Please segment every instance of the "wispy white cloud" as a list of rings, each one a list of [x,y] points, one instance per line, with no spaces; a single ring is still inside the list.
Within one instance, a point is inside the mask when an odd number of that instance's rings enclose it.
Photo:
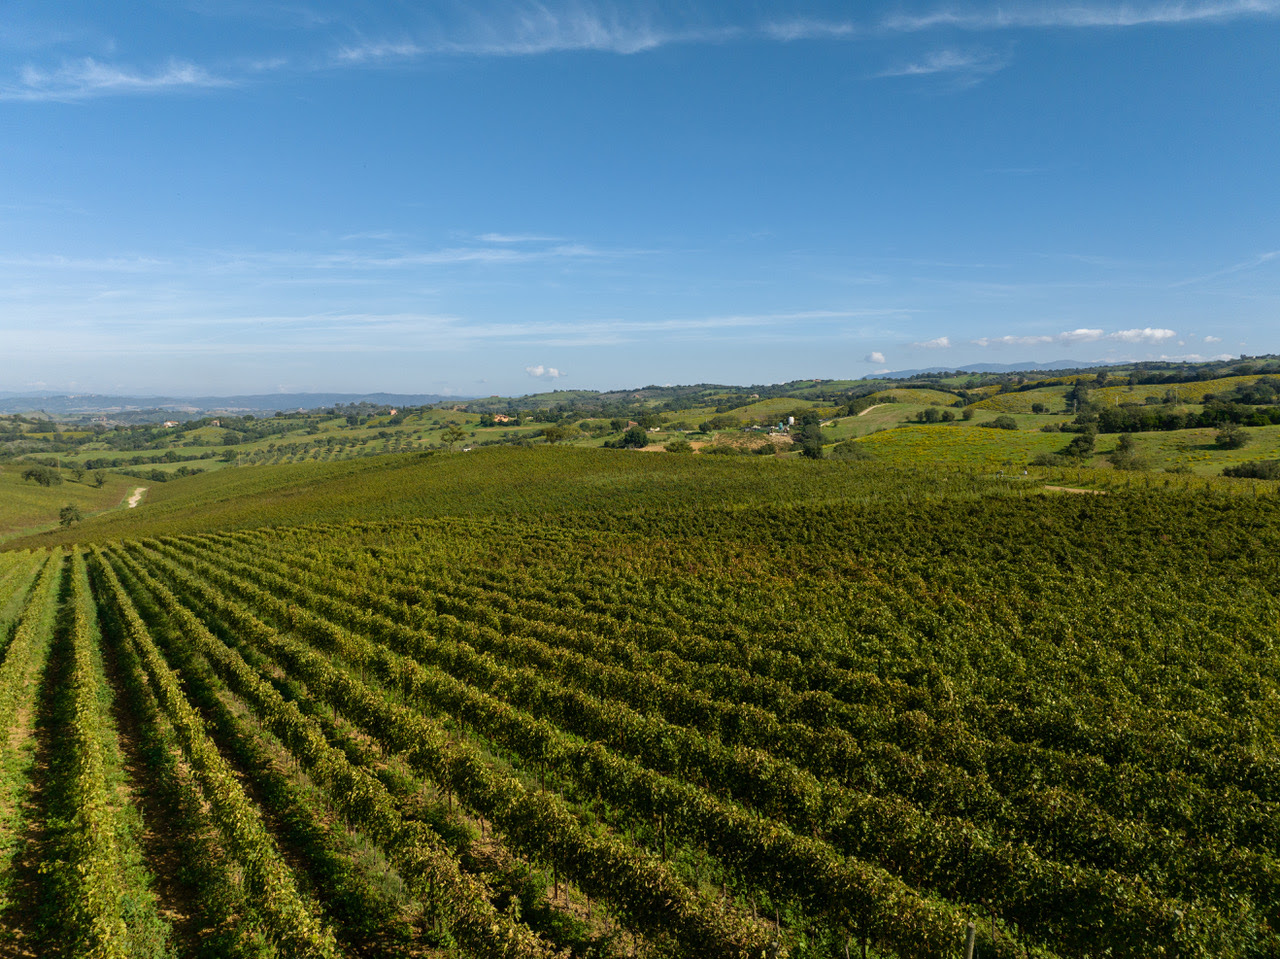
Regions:
[[[941,349],[950,348],[951,342],[949,336],[943,336],[931,340],[913,343],[912,346],[917,348],[932,349]]]
[[[100,62],[92,58],[83,58],[50,70],[28,65],[21,69],[17,82],[0,84],[0,100],[19,101],[71,101],[111,95],[154,94],[232,86],[236,81],[225,77],[216,76],[203,67],[186,61],[171,60],[164,67],[148,72],[134,68]]]
[[[785,42],[816,39],[838,39],[851,37],[859,32],[859,27],[850,21],[835,21],[811,19],[795,19],[768,23],[761,28],[761,32],[768,37]]]
[[[485,243],[502,244],[517,244],[558,242],[562,238],[551,236],[524,234],[485,233],[476,238]]]
[[[1006,335],[999,337],[983,337],[971,341],[974,345],[985,348],[992,346],[1027,346],[1042,345],[1054,342],[1054,336],[1026,336]]]
[[[878,365],[882,365],[886,363],[886,359],[883,353],[878,351],[874,351],[865,356],[865,361],[871,363]]]
[[[334,56],[338,64],[368,64],[417,58],[430,55],[528,56],[574,51],[598,51],[630,56],[672,44],[725,42],[748,34],[739,26],[710,27],[674,25],[656,22],[652,17],[622,11],[613,5],[576,3],[557,10],[543,3],[524,3],[498,17],[479,10],[466,21],[434,34],[369,40],[342,46]]]
[[[665,16],[607,0],[568,0],[561,4],[529,0],[495,9],[475,6],[461,17],[424,27],[423,19],[403,18],[399,26],[378,28],[334,14],[315,14],[307,22],[359,38],[309,56],[261,54],[213,68],[178,57],[151,69],[86,57],[52,66],[28,64],[0,85],[0,101],[75,101],[107,96],[158,94],[235,86],[260,81],[265,74],[376,66],[440,56],[534,56],[573,51],[597,51],[629,56],[676,44],[711,44],[759,40],[787,43],[861,38],[876,34],[1063,28],[1112,28],[1280,17],[1280,0],[1193,0],[1135,3],[1019,3],[992,7],[946,6],[921,14],[901,14],[862,23],[850,18],[786,17],[714,22],[704,16]],[[1004,58],[944,49],[882,72],[881,77],[949,75],[973,82],[1006,66]],[[233,15],[249,15],[253,8],[246,6]]]
[[[109,257],[76,257],[61,255],[49,255],[33,254],[18,256],[0,256],[0,268],[8,267],[23,270],[69,271],[79,273],[140,273],[151,272],[172,265],[172,260],[153,257],[125,256]]]
[[[1115,28],[1151,25],[1172,25],[1199,22],[1274,17],[1280,14],[1280,3],[1275,0],[1190,0],[1181,2],[1097,4],[1085,3],[1070,4],[1054,3],[1042,4],[1027,2],[984,9],[940,8],[929,13],[893,15],[882,21],[882,28],[891,31],[915,32],[943,28],[983,31],[1018,28]]]
[[[1276,260],[1280,259],[1280,250],[1261,253],[1240,262],[1204,275],[1182,280],[1171,285],[1175,287],[1181,287],[1203,282],[1251,270]]]
[[[0,256],[0,269],[70,273],[74,274],[178,272],[189,275],[201,274],[266,273],[307,270],[317,272],[396,270],[423,267],[462,265],[514,265],[539,262],[607,260],[642,254],[646,251],[602,249],[583,243],[561,242],[521,247],[514,240],[504,243],[478,244],[422,250],[408,249],[343,250],[310,252],[292,251],[215,251],[172,257],[122,256],[93,258],[38,254],[19,256]],[[358,234],[343,239],[391,239],[389,234]]]
[[[1055,344],[1065,346],[1106,341],[1133,344],[1160,344],[1177,339],[1178,334],[1173,330],[1151,327],[1110,332],[1100,329],[1082,328],[1051,335],[1006,335],[998,337],[983,337],[972,340],[972,344],[980,347],[1021,346],[1041,346]]]
[[[922,59],[880,72],[877,76],[885,78],[894,77],[919,77],[943,74],[966,75],[972,78],[997,72],[1005,66],[1005,61],[990,54],[967,52],[952,50],[941,50],[930,54]]]
[[[805,333],[830,338],[830,324],[856,317],[883,317],[886,311],[802,311],[790,313],[626,319],[622,318],[494,321],[456,315],[409,312],[366,313],[348,312],[300,312],[296,314],[190,312],[183,302],[173,302],[162,310],[139,312],[132,303],[119,304],[109,324],[77,315],[51,315],[47,324],[22,324],[6,330],[0,314],[6,351],[14,355],[106,355],[239,356],[247,353],[392,355],[415,350],[462,351],[486,344],[521,345],[540,349],[644,343],[655,339],[720,341],[727,332],[735,331],[758,338],[774,332],[790,341]],[[564,369],[543,364],[527,367],[529,375],[556,379],[566,375]],[[57,346],[50,347],[50,327],[60,331]]]
[[[1212,344],[1222,342],[1221,338],[1216,336],[1208,335],[1203,338],[1203,342],[1207,344]]]
[[[629,319],[613,317],[601,319],[568,321],[495,323],[469,326],[465,334],[480,339],[493,338],[508,342],[525,340],[542,346],[569,347],[615,345],[650,341],[657,337],[667,340],[720,340],[727,334],[736,331],[760,341],[774,336],[790,341],[807,334],[826,337],[831,335],[831,325],[843,320],[900,317],[904,310],[811,310],[786,313],[747,314]]]

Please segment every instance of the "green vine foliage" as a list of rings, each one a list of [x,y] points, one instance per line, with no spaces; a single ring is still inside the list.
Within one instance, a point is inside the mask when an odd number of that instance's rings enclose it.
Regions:
[[[846,463],[638,466],[639,461],[538,456],[534,478],[507,502],[482,470],[472,491],[444,491],[454,515],[443,515],[426,489],[406,494],[425,515],[353,520],[300,498],[303,525],[273,522],[214,532],[160,530],[73,552],[0,554],[0,721],[31,707],[30,681],[47,657],[58,604],[66,606],[76,806],[68,890],[84,955],[125,955],[124,856],[111,825],[110,742],[94,648],[98,626],[154,704],[189,774],[190,806],[206,811],[272,948],[283,955],[335,956],[344,952],[325,913],[211,733],[210,689],[225,689],[333,815],[382,859],[448,947],[468,956],[550,959],[562,947],[479,863],[476,828],[525,876],[539,873],[593,919],[595,950],[708,957],[839,957],[864,945],[872,955],[930,959],[959,956],[971,922],[979,956],[1269,958],[1280,949],[1280,499],[1202,487],[1113,486],[1103,496],[1051,495],[958,472],[892,471]],[[553,495],[553,465],[571,461],[573,494]],[[420,816],[407,794],[440,797],[439,818]],[[190,694],[184,665],[199,661],[203,699]]]

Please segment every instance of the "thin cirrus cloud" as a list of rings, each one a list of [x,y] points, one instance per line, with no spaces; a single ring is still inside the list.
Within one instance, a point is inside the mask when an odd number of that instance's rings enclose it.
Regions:
[[[1261,253],[1240,262],[1204,275],[1182,280],[1173,284],[1174,287],[1181,287],[1217,279],[1252,270],[1271,262],[1280,259],[1280,250]]]
[[[765,23],[760,32],[766,37],[785,42],[792,42],[804,40],[849,38],[860,32],[858,26],[848,21],[836,21],[812,19],[797,19]]]
[[[168,257],[124,256],[90,258],[55,255],[0,256],[0,269],[66,273],[142,273],[181,272],[186,274],[269,273],[273,271],[312,270],[326,272],[345,269],[356,271],[401,270],[408,268],[462,265],[513,265],[551,261],[577,261],[608,260],[637,255],[642,251],[602,249],[578,242],[551,242],[551,238],[488,235],[478,244],[430,249],[405,249],[374,253],[342,250],[332,252],[216,251],[183,258]],[[352,237],[364,239],[371,234]]]
[[[882,29],[897,32],[914,32],[942,28],[952,28],[979,31],[1025,28],[1115,28],[1273,17],[1280,14],[1280,3],[1275,0],[1203,0],[1203,2],[1094,4],[1043,4],[1027,3],[983,9],[940,9],[924,14],[899,14],[882,21]]]
[[[943,50],[932,53],[922,59],[880,72],[877,76],[883,78],[906,77],[919,77],[950,74],[955,75],[965,75],[973,78],[997,72],[1005,66],[1005,61],[989,54],[969,53],[953,50]]]
[[[925,349],[941,349],[950,348],[952,344],[948,336],[942,336],[937,338],[921,342],[912,343],[913,347]]]
[[[718,43],[765,38],[781,42],[856,38],[875,34],[916,33],[947,28],[989,32],[1021,28],[1111,28],[1269,17],[1280,14],[1280,0],[1206,0],[1168,4],[1025,4],[985,9],[938,9],[922,14],[901,14],[863,25],[852,20],[802,16],[751,23],[711,25],[666,24],[622,14],[613,4],[573,4],[561,10],[545,4],[519,7],[504,17],[477,14],[473,20],[437,35],[426,37],[408,35],[344,45],[335,54],[336,63],[350,65],[416,58],[434,54],[524,56],[581,50],[633,55],[673,44]],[[960,70],[992,72],[1004,65],[995,58],[943,53],[885,75],[913,76]]]
[[[0,100],[39,101],[69,101],[101,96],[128,94],[152,94],[233,86],[236,81],[215,75],[199,65],[181,60],[171,60],[164,66],[151,72],[99,62],[88,57],[68,62],[53,70],[45,70],[29,65],[20,70],[18,82],[0,85]]]
[[[598,51],[630,56],[673,44],[722,42],[739,38],[746,32],[740,26],[711,26],[662,24],[644,16],[626,15],[613,6],[573,4],[561,9],[542,3],[517,6],[500,17],[480,8],[467,20],[442,31],[421,34],[407,33],[393,39],[377,39],[344,45],[337,50],[334,61],[341,65],[355,65],[417,58],[430,55],[531,56],[574,51]]]
[[[579,51],[634,55],[677,44],[716,44],[763,40],[785,43],[866,38],[896,34],[960,30],[991,33],[1015,29],[1118,28],[1280,17],[1280,0],[1201,0],[1197,2],[1125,4],[1020,4],[981,8],[939,8],[928,12],[899,14],[864,24],[841,18],[800,17],[717,23],[687,17],[682,21],[624,10],[619,5],[601,1],[562,4],[536,3],[508,6],[501,13],[483,6],[452,22],[430,28],[407,21],[391,29],[358,24],[339,11],[315,21],[329,33],[311,53],[226,60],[217,69],[177,57],[151,68],[103,62],[90,56],[51,67],[26,65],[8,82],[0,81],[0,101],[75,101],[101,97],[189,92],[244,85],[280,72],[313,72],[410,62],[434,56],[520,57]],[[1000,57],[945,49],[879,73],[883,77],[922,77],[948,75],[975,82],[1007,65]],[[333,45],[339,31],[358,38]]]

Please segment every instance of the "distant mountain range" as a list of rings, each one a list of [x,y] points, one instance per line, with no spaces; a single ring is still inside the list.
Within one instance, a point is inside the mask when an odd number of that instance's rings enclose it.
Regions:
[[[74,416],[90,414],[117,414],[156,410],[170,411],[192,417],[219,413],[254,414],[317,408],[365,402],[376,405],[403,406],[424,406],[455,398],[437,394],[345,393],[283,393],[214,397],[118,396],[99,394],[71,394],[46,391],[17,393],[0,391],[0,413],[27,413],[39,411],[58,416]]]

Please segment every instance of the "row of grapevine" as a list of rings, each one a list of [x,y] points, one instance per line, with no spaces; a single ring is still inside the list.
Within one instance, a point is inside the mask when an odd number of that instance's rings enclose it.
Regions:
[[[468,644],[419,643],[415,630],[367,614],[372,600],[365,596],[365,610],[315,593],[272,572],[273,563],[260,557],[254,566],[223,559],[224,564],[279,596],[320,609],[350,628],[361,629],[398,649],[410,649],[480,687],[503,695],[507,702],[547,717],[565,729],[639,759],[652,768],[704,782],[804,832],[816,831],[849,852],[899,868],[914,881],[956,895],[999,903],[1008,916],[1032,927],[1048,920],[1042,901],[1056,899],[1053,876],[1063,888],[1100,890],[1100,909],[1113,900],[1114,875],[1045,862],[1015,842],[994,842],[959,819],[937,818],[937,803],[931,818],[897,799],[879,799],[800,775],[765,752],[725,749],[698,732],[633,714],[626,707],[600,705],[584,690],[634,703],[630,691],[650,706],[652,689],[664,686],[662,678],[640,671],[613,670],[604,683],[579,669],[566,674],[541,645],[487,630],[447,630]],[[1264,902],[1277,900],[1277,869],[1267,858],[1235,854],[1234,885]],[[793,723],[773,728],[773,738],[764,744],[776,754],[802,760],[815,744],[811,729]],[[1195,854],[1181,874],[1204,874],[1204,841],[1179,854],[1166,835],[1159,849],[1163,866]],[[498,671],[488,659],[479,673],[466,648],[494,652],[503,663],[532,663],[538,670]],[[1131,925],[1146,922],[1133,900],[1155,902],[1137,886],[1132,888],[1118,921]],[[1112,828],[1107,815],[1092,807],[1076,814],[1085,835]],[[1108,920],[1076,905],[1069,921],[1078,929],[1108,928]],[[1029,803],[1017,823],[1024,835],[1038,804]],[[1186,911],[1185,903],[1157,907],[1159,916]],[[269,610],[274,600],[259,593],[252,598],[256,607]],[[965,777],[956,769],[948,785],[953,796]],[[326,574],[329,593],[343,594],[343,586]],[[1004,888],[1016,897],[1017,906],[990,890]],[[450,616],[418,628],[433,626],[445,633]],[[1135,826],[1127,823],[1131,862]],[[1034,893],[1028,891],[1024,876],[1035,876]],[[964,797],[967,809],[974,809],[973,794]],[[921,769],[915,767],[917,795]],[[697,704],[705,716],[706,700]]]
[[[493,910],[483,890],[465,877],[437,838],[421,824],[402,821],[380,782],[366,770],[351,766],[341,751],[329,745],[314,721],[305,717],[294,703],[287,702],[236,653],[217,640],[174,594],[142,568],[123,558],[125,564],[184,629],[188,638],[231,683],[234,690],[253,704],[261,721],[290,748],[312,777],[325,786],[345,817],[379,844],[407,881],[436,900],[433,904],[448,911],[452,929],[478,955],[498,957],[542,956],[544,952],[535,939]]]
[[[197,597],[229,620],[240,637],[283,657],[289,672],[305,680],[312,694],[327,701],[372,737],[405,757],[411,766],[435,782],[449,785],[461,800],[493,823],[513,847],[555,868],[589,894],[612,905],[617,912],[654,933],[671,935],[701,955],[746,956],[765,942],[760,932],[684,887],[657,862],[625,848],[616,840],[591,834],[553,795],[530,793],[518,780],[490,770],[472,748],[451,739],[445,731],[422,715],[404,709],[314,653],[283,638],[203,581],[170,567],[168,571],[187,597]]]
[[[95,553],[100,580],[125,629],[124,641],[143,666],[147,681],[180,742],[185,757],[227,843],[245,872],[246,882],[265,915],[272,938],[293,955],[329,957],[335,955],[333,939],[300,896],[292,876],[253,805],[249,801],[229,765],[209,739],[203,720],[185,697],[178,678],[161,656],[135,607],[110,565]]]
[[[517,676],[489,661],[458,666],[455,654],[449,668],[462,682],[442,682],[428,673],[413,680],[411,692],[519,752],[559,768],[566,779],[619,805],[641,803],[633,812],[644,820],[663,810],[667,828],[694,836],[732,858],[735,837],[741,847],[734,870],[748,879],[753,873],[776,874],[758,836],[743,841],[754,829],[717,811],[707,797],[678,779],[655,775],[619,757],[632,755],[688,780],[723,783],[756,782],[758,809],[778,816],[771,792],[779,783],[757,778],[761,766],[768,768],[768,755],[735,754],[675,727],[656,728],[625,709],[604,707],[573,689],[545,685],[536,674],[523,669]],[[1152,929],[1174,938],[1184,916],[1200,912],[1184,902],[1161,903],[1140,885],[1117,876],[1055,866],[1009,844],[995,845],[961,823],[929,822],[906,806],[840,791],[824,795],[810,782],[803,828],[844,839],[843,848],[905,870],[916,882],[954,896],[965,889],[980,890],[1002,913],[1032,931],[1061,942],[1086,942],[1101,928],[1118,949],[1125,936],[1139,952]],[[200,561],[192,565],[206,578],[242,595],[255,608],[287,620],[299,634],[332,650],[352,643],[299,607],[286,607],[279,595],[301,602],[312,599],[276,579],[272,593],[253,588]],[[390,646],[440,663],[439,653],[393,622],[369,623]],[[407,689],[406,666],[385,656],[372,663],[367,655],[352,666],[367,667]],[[813,860],[793,863],[793,875],[805,877],[803,895],[817,896],[819,865]],[[566,743],[555,727],[519,712],[530,709],[599,745],[578,747]],[[1207,914],[1197,917],[1201,937],[1215,924],[1224,936],[1225,924]],[[1053,910],[1068,889],[1075,900],[1067,916]],[[795,837],[777,823],[773,841],[795,842]],[[840,903],[828,902],[819,911],[840,914]],[[514,712],[482,692],[487,689],[518,710]]]

